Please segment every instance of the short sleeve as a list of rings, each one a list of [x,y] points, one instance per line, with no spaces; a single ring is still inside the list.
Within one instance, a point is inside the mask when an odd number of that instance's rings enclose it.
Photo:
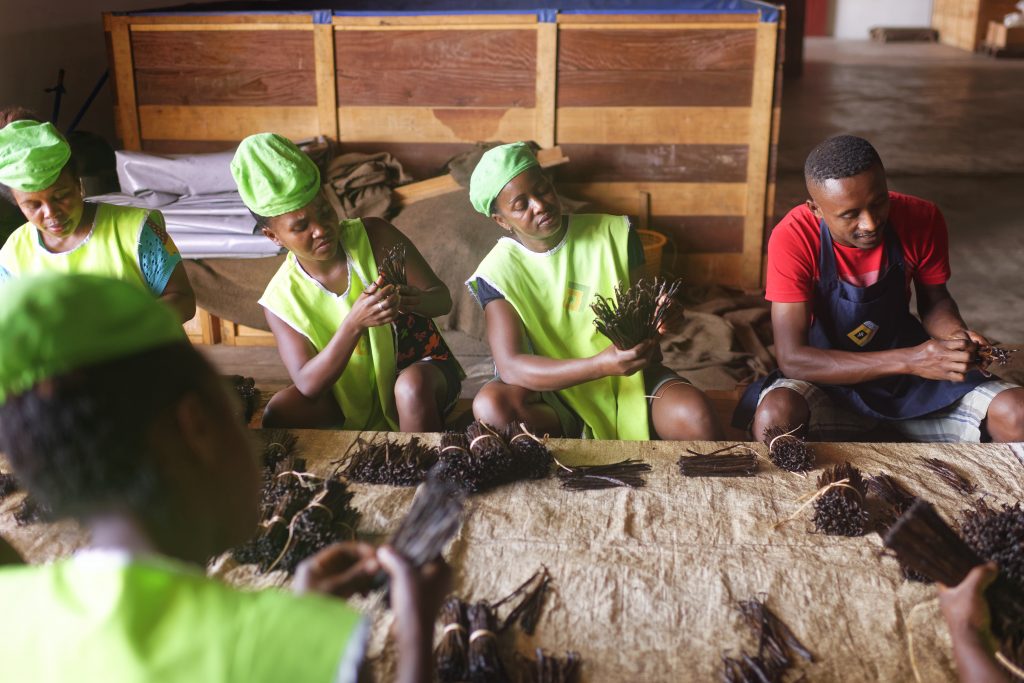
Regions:
[[[507,298],[503,294],[483,279],[478,277],[475,281],[475,285],[476,297],[480,304],[481,308],[485,308],[488,303],[495,300]]]
[[[174,270],[181,261],[181,256],[165,228],[162,213],[154,211],[148,215],[140,232],[138,250],[138,258],[143,277],[151,291],[158,297],[162,294]]]
[[[774,229],[769,239],[767,258],[766,287],[766,299],[772,302],[785,303],[808,302],[812,300],[814,289],[816,249],[806,238],[799,223],[795,210],[785,217]]]
[[[921,218],[919,223],[915,221],[914,230],[915,261],[917,265],[914,280],[920,285],[943,285],[949,280],[951,273],[949,262],[948,229],[941,211],[932,204],[930,212]]]
[[[631,218],[627,218],[629,226],[629,231],[627,241],[627,257],[628,267],[630,271],[643,266],[646,262],[642,241]]]

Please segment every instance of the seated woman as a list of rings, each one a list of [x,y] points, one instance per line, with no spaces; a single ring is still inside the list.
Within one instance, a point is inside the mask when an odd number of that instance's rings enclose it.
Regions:
[[[450,293],[412,243],[389,222],[376,218],[340,220],[321,193],[319,169],[294,143],[276,134],[264,133],[243,139],[230,166],[242,198],[267,238],[290,252],[260,299],[283,361],[294,384],[273,396],[266,409],[262,425],[357,430],[441,431],[445,416],[458,399],[464,373],[431,319],[451,310]],[[394,246],[404,247],[407,285],[384,284],[378,277],[378,264]]]
[[[485,311],[489,343],[499,378],[483,386],[473,404],[474,416],[493,425],[524,422],[537,432],[575,437],[582,435],[603,439],[645,440],[651,437],[678,440],[716,439],[720,431],[705,395],[662,364],[658,339],[648,340],[629,350],[619,350],[596,330],[590,304],[596,295],[611,296],[617,283],[637,281],[643,249],[627,217],[596,214],[563,216],[554,188],[525,142],[498,146],[484,154],[471,177],[470,197],[475,209],[493,219],[513,237],[500,239],[467,282]]]
[[[84,202],[78,174],[69,144],[53,125],[28,119],[8,121],[0,130],[0,194],[18,206],[28,222],[16,229],[0,250],[0,282],[43,272],[89,273],[111,277],[145,288],[173,309],[180,321],[185,322],[195,316],[195,297],[176,247],[166,231],[162,213],[145,209]]]
[[[12,616],[0,623],[0,651],[5,681],[211,681],[247,683],[279,681],[356,681],[369,626],[359,611],[335,598],[368,589],[381,569],[388,574],[398,653],[397,681],[424,682],[433,680],[432,629],[450,575],[442,560],[416,570],[391,549],[353,543],[330,545],[298,566],[291,594],[279,590],[243,591],[207,577],[202,570],[209,558],[245,541],[258,531],[260,474],[249,437],[233,415],[232,401],[210,366],[188,342],[176,317],[138,288],[106,277],[48,274],[4,285],[0,310],[0,448],[28,493],[58,516],[77,519],[89,532],[88,548],[49,564],[0,567],[0,601]]]

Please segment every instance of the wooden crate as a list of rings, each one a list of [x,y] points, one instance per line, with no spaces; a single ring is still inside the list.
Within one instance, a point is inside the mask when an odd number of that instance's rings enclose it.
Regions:
[[[202,308],[197,307],[195,316],[187,322],[183,326],[190,341],[194,344],[215,344],[220,343],[221,337],[220,320]]]
[[[1024,48],[1024,26],[1014,27],[1008,27],[1000,21],[990,21],[985,40],[986,46],[992,49],[1005,49],[1019,51]]]
[[[226,149],[251,132],[274,131],[295,139],[320,134],[338,138],[348,150],[390,150],[415,176],[433,176],[448,158],[480,141],[533,139],[545,148],[559,144],[572,163],[554,173],[565,194],[594,201],[602,211],[635,214],[641,201],[649,207],[649,227],[669,236],[679,253],[675,269],[691,283],[719,283],[754,288],[761,283],[764,235],[774,196],[774,172],[779,116],[782,13],[770,4],[744,0],[723,0],[720,12],[708,13],[707,2],[656,3],[658,15],[630,9],[617,13],[561,13],[551,10],[514,14],[357,13],[257,14],[105,14],[116,91],[118,128],[125,148],[164,152],[198,152]]]
[[[1006,14],[1015,11],[1016,0],[933,0],[932,25],[939,33],[939,41],[944,44],[971,51],[975,51],[985,41],[990,21],[1001,21]]]

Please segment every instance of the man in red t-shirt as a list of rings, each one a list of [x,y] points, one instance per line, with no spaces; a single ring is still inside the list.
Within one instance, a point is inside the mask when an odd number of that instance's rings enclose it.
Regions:
[[[968,328],[945,284],[950,276],[947,229],[941,213],[932,202],[888,191],[885,172],[878,154],[866,139],[839,135],[823,142],[808,156],[804,171],[810,199],[790,212],[775,228],[769,240],[766,297],[772,304],[772,322],[780,370],[749,389],[736,415],[738,424],[751,425],[755,436],[762,439],[765,428],[778,425],[806,425],[812,439],[848,438],[884,422],[910,439],[925,441],[978,441],[986,435],[996,441],[1024,440],[1024,388],[983,375],[977,350],[990,344],[981,334]],[[916,289],[920,321],[909,313],[911,281]]]

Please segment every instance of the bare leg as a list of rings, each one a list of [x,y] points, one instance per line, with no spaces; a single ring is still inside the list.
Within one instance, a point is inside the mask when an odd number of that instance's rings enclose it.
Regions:
[[[1024,441],[1024,388],[1019,388],[1008,389],[997,394],[990,404],[984,425],[993,442],[1017,442]]]
[[[445,427],[443,414],[447,392],[447,381],[443,372],[431,363],[417,362],[407,367],[399,373],[394,391],[400,430],[404,432],[440,432]]]
[[[752,430],[755,440],[764,440],[764,430],[773,426],[784,426],[793,427],[809,424],[810,410],[806,400],[799,393],[788,388],[781,387],[771,390],[766,394],[755,412]]]
[[[721,440],[723,436],[709,400],[703,392],[688,383],[669,380],[658,389],[651,401],[651,422],[655,435],[661,440]]]
[[[265,428],[300,428],[323,429],[340,429],[344,423],[344,416],[332,392],[327,392],[318,399],[311,399],[301,394],[293,384],[277,393],[270,399],[263,414],[261,426]]]
[[[562,426],[557,414],[553,408],[543,402],[539,393],[495,380],[483,386],[473,401],[473,409],[474,417],[493,426],[502,428],[513,423],[525,423],[532,432],[557,436],[562,436]]]

